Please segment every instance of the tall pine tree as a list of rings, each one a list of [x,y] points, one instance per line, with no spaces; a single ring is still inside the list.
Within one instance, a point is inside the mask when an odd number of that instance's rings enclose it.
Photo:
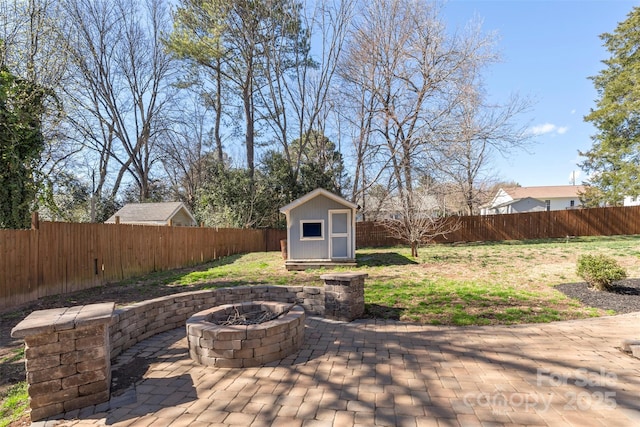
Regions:
[[[585,158],[580,167],[590,174],[589,183],[591,187],[584,196],[587,206],[621,205],[625,196],[640,196],[640,7],[634,7],[625,20],[618,25],[613,33],[605,33],[600,36],[611,57],[603,61],[606,66],[598,75],[591,77],[599,97],[596,107],[585,117],[585,121],[590,122],[596,127],[597,133],[592,137],[593,145],[589,151],[579,153]]]

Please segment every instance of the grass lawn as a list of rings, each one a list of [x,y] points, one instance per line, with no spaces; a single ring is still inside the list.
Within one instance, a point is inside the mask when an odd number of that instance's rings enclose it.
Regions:
[[[12,422],[16,422],[21,419],[28,409],[27,383],[24,381],[14,386],[8,390],[6,396],[2,396],[2,400],[0,404],[0,427],[10,426]]]
[[[544,322],[590,317],[614,313],[584,306],[554,289],[554,285],[583,281],[576,274],[577,258],[583,254],[604,254],[612,257],[626,269],[629,278],[640,278],[640,236],[618,236],[469,244],[430,245],[419,249],[419,259],[410,258],[410,249],[404,247],[365,249],[357,250],[358,266],[355,270],[369,274],[365,284],[366,315],[439,325],[481,325]],[[90,303],[99,299],[117,301],[123,305],[165,294],[212,287],[267,284],[322,286],[320,276],[326,270],[286,271],[279,251],[230,256],[199,267],[175,271],[155,273],[141,278],[60,297],[55,303],[68,306]],[[26,406],[26,384],[22,382],[0,388],[0,427],[10,424],[16,418],[24,417]],[[24,356],[15,349],[4,349],[12,351],[0,359],[0,365],[14,363]],[[1,320],[9,320],[18,313],[6,313]]]
[[[431,245],[421,248],[417,259],[411,258],[408,247],[361,249],[357,250],[358,270],[369,275],[365,285],[365,302],[368,315],[431,324],[454,325],[477,325],[543,322],[580,318],[609,314],[595,308],[585,307],[554,289],[553,285],[582,281],[575,273],[578,256],[582,254],[605,254],[613,257],[627,270],[629,277],[640,277],[640,268],[637,261],[640,254],[640,236],[598,237],[471,244]],[[232,256],[217,261],[199,271],[169,276],[162,279],[166,284],[177,287],[202,283],[217,286],[262,284],[293,285],[321,285],[320,276],[325,270],[308,270],[304,272],[287,272],[278,252]]]

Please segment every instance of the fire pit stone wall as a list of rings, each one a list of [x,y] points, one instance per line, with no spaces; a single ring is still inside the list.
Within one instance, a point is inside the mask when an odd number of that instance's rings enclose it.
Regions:
[[[298,351],[304,340],[305,312],[302,307],[285,303],[260,301],[228,304],[201,311],[189,318],[186,323],[190,357],[200,364],[224,368],[251,367],[259,366],[273,361],[282,359]],[[248,313],[254,313],[259,311],[269,312],[279,316],[275,319],[255,324],[228,324],[231,317],[241,317]]]

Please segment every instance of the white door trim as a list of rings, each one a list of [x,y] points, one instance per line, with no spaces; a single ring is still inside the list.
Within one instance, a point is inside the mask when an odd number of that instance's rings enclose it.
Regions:
[[[351,248],[352,242],[351,236],[352,230],[352,220],[351,216],[352,212],[350,209],[331,209],[328,211],[329,215],[328,233],[329,239],[328,238],[329,243],[328,247],[329,251],[329,259],[349,259],[352,252]],[[333,257],[333,237],[346,237],[347,244],[346,253],[347,255],[344,257]],[[335,233],[333,229],[333,214],[346,214],[346,233]]]

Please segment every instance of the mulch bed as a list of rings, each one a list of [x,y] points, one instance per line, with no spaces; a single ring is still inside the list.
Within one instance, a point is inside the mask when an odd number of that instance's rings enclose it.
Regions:
[[[585,283],[572,283],[557,285],[555,288],[569,297],[578,300],[584,305],[598,308],[606,310],[613,310],[618,314],[630,313],[640,311],[640,279],[630,279],[617,282],[611,291],[604,292],[594,290]]]

